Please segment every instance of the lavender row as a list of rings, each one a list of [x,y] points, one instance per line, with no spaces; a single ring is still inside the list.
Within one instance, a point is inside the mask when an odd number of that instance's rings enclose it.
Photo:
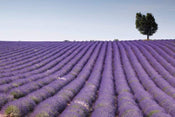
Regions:
[[[137,76],[136,71],[134,71],[138,69],[139,66],[137,66],[138,64],[138,62],[136,62],[134,56],[132,56],[131,50],[128,46],[124,46],[127,48],[127,52],[124,48],[123,45],[119,45],[119,46],[121,50],[121,54],[123,62],[125,73],[127,77],[126,77],[128,81],[130,86],[134,93],[136,98],[138,101],[140,108],[142,108],[142,112],[147,116],[162,117],[170,117],[170,115],[168,115],[162,107],[158,105],[156,101],[152,98],[152,95],[151,95],[146,91],[141,83],[143,77]],[[141,73],[143,74],[143,72],[138,72]],[[137,69],[133,69],[136,68],[138,68]]]
[[[147,58],[154,69],[155,67],[155,69],[159,74],[163,76],[163,78],[169,82],[174,88],[175,86],[175,80],[171,74],[162,66],[161,66],[159,62],[157,62],[155,58],[152,56],[151,55],[146,49],[137,44],[137,47],[140,48],[140,49],[144,54],[146,58],[146,60]],[[152,72],[151,69],[150,72]]]
[[[119,44],[113,43],[113,48],[114,54],[113,52],[114,58],[114,75],[116,90],[117,96],[118,94],[117,103],[117,113],[115,113],[121,117],[141,117],[143,116],[141,111],[138,105],[131,89],[129,86],[125,75],[124,72],[122,61],[118,45]]]
[[[156,71],[150,64],[146,59],[145,57],[144,59],[144,56],[140,54],[140,56],[138,56],[138,59],[140,59],[140,61],[143,67],[147,73],[150,77],[153,82],[163,91],[172,97],[175,98],[175,88],[170,85],[161,75],[156,72]],[[136,52],[136,54],[139,54],[139,52],[137,48],[133,46],[133,50],[137,51]]]
[[[174,52],[170,49],[172,48],[168,48],[168,46],[167,46],[163,43],[160,42],[162,41],[158,42],[152,42],[155,44],[159,46],[165,51],[167,52],[165,53],[168,53],[171,57],[175,59],[175,57]]]
[[[144,116],[155,117],[168,117],[175,116],[175,96],[174,63],[175,41],[166,40],[162,41],[147,41],[143,42],[139,41],[115,42],[78,42],[42,43],[26,43],[22,44],[14,43],[4,43],[0,42],[0,72],[1,76],[0,81],[0,116],[32,116],[30,117],[41,116],[52,117],[59,116],[63,117],[76,116],[80,117],[85,116],[99,116],[140,117]],[[26,58],[24,56],[32,57],[24,59]],[[8,67],[4,67],[6,63]]]
[[[32,113],[31,117],[34,116],[42,116],[46,114],[47,114],[46,117],[53,117],[62,112],[67,105],[72,99],[80,90],[85,83],[85,82],[88,78],[90,74],[97,57],[99,49],[100,49],[100,45],[98,45],[98,46],[92,54],[88,61],[82,70],[78,75],[75,80],[74,80],[70,83],[67,85],[56,94],[52,97],[44,101],[35,108],[33,113]],[[47,105],[50,104],[49,106],[45,106],[43,105]]]
[[[172,39],[172,41],[169,41],[165,40],[164,46],[165,45],[169,48],[174,52],[175,52],[175,46]],[[161,44],[163,42],[162,40]]]
[[[18,70],[18,72],[22,65],[23,69],[26,65],[31,66],[32,66],[32,63],[34,63],[35,62],[36,63],[35,61],[40,57],[45,54],[46,55],[51,52],[48,51],[50,50],[49,47],[47,51],[43,50],[45,51],[38,53],[36,52],[35,54],[31,54],[31,57],[27,57],[23,59],[17,60],[19,61],[14,62],[8,66],[9,65],[5,65],[4,69],[3,67],[4,71],[3,69],[4,75],[7,75],[4,73],[8,72],[12,72],[16,70]],[[32,62],[31,64],[31,60]]]
[[[116,97],[114,89],[114,80],[113,76],[112,59],[112,42],[108,42],[107,47],[106,57],[105,60],[104,69],[102,75],[102,79],[101,81],[99,90],[97,99],[96,100],[93,109],[93,111],[91,115],[93,117],[107,117],[107,116],[111,117],[115,117],[116,107],[115,103],[116,101]]]
[[[95,98],[97,94],[97,91],[99,87],[101,79],[101,75],[103,68],[103,64],[105,56],[106,44],[106,42],[102,47],[97,59],[93,69],[90,75],[88,80],[86,82],[84,86],[71,102],[66,108],[59,116],[66,117],[74,116],[79,117],[81,117],[88,116],[91,111],[92,111],[92,107],[93,103],[94,102],[96,98]]]
[[[40,101],[38,100],[42,100],[46,98],[47,98],[47,96],[53,95],[54,91],[55,89],[55,91],[62,87],[72,80],[75,76],[71,74],[67,75],[65,75],[66,79],[64,77],[62,78],[63,77],[58,77],[57,75],[55,76],[53,75],[51,76],[55,78],[56,77],[56,80],[53,82],[47,85],[46,85],[38,90],[35,91],[31,93],[26,97],[28,98],[23,97],[25,98],[21,98],[18,100],[22,100],[18,102],[17,100],[18,103],[23,103],[25,100],[26,99],[30,98],[30,100],[28,100],[33,102],[27,104],[30,104],[34,102],[37,103]],[[79,67],[81,65],[85,62],[86,62],[85,59],[84,60],[82,59],[81,60],[79,63],[81,63],[80,65],[78,64],[77,64],[73,70],[76,69],[76,71]],[[92,51],[89,51],[85,56],[84,58],[86,57],[87,59],[87,56],[91,56],[89,54],[91,53],[88,53]],[[37,88],[36,84],[35,86],[31,87],[33,88]],[[30,90],[31,90],[29,87],[27,91]],[[16,102],[15,100],[14,104]],[[77,73],[79,72],[78,70]],[[43,90],[43,94],[42,92]],[[12,101],[11,103],[13,103]],[[23,106],[25,106],[24,104]],[[81,68],[80,69],[81,71]]]
[[[18,98],[24,96],[33,91],[39,89],[39,88],[44,86],[45,85],[50,83],[54,81],[55,79],[56,78],[59,76],[61,76],[69,72],[69,71],[73,66],[74,65],[75,65],[78,60],[75,59],[75,58],[71,60],[76,60],[76,61],[72,62],[72,63],[64,66],[63,69],[66,72],[62,72],[62,68],[60,71],[56,71],[59,72],[55,75],[58,76],[56,77],[53,76],[56,74],[53,74],[50,76],[34,81],[28,83],[24,85],[14,88],[7,92],[11,94],[16,98]],[[81,58],[86,51],[87,51],[88,47],[88,45],[86,48],[77,55],[78,56],[77,59],[81,59]]]
[[[2,92],[6,92],[10,89],[16,87],[17,87],[26,83],[33,81],[33,82],[36,81],[36,80],[41,81],[37,79],[40,79],[46,77],[46,75],[45,74],[38,74],[36,75],[30,76],[29,78],[19,79],[13,79],[15,78],[11,79],[5,79],[4,82],[6,81],[6,84],[8,81],[8,84],[1,85],[0,87],[0,91]],[[78,53],[74,51],[74,53],[72,53],[73,57],[74,56]],[[47,76],[51,77],[52,76],[47,75]],[[72,58],[71,56],[70,60]],[[58,70],[57,68],[56,72]],[[1,80],[2,82],[4,81],[2,80]],[[80,50],[82,49],[81,47]],[[62,67],[61,65],[60,68]],[[71,53],[71,51],[69,52]],[[67,58],[69,58],[68,56]],[[10,82],[11,81],[13,82]]]
[[[21,73],[25,74],[23,73],[31,74],[40,73],[49,69],[54,65],[60,61],[59,57],[60,58],[62,58],[62,55],[66,56],[65,55],[67,54],[64,54],[70,51],[68,50],[74,48],[72,47],[77,47],[75,46],[70,47],[72,46],[68,47],[67,47],[60,49],[58,49],[59,51],[48,52],[44,57],[37,57],[37,59],[35,59],[31,62],[29,62],[26,64],[20,65],[22,66],[15,67],[15,70],[18,70],[14,73],[18,74]],[[37,64],[38,63],[40,64]],[[23,68],[25,69],[22,69]],[[22,70],[19,70],[20,69]]]
[[[67,57],[67,61],[65,58],[64,60],[59,63],[61,64],[56,65],[54,68],[50,69],[50,73],[48,72],[41,73],[38,71],[40,70],[35,70],[36,73],[39,73],[39,74],[31,75],[27,73],[26,75],[25,73],[25,77],[27,74],[27,78],[19,78],[15,76],[16,77],[8,78],[9,79],[5,78],[4,80],[1,80],[1,83],[7,83],[9,84],[1,85],[1,91],[7,91],[9,88],[18,87],[18,86],[26,83],[32,81],[45,77],[51,75],[52,72],[55,72],[62,68],[64,65],[65,64],[75,56],[83,47],[82,47],[80,48],[76,51],[75,50],[72,54],[72,51],[70,51],[66,52],[72,55],[68,56]],[[47,68],[47,65],[46,66]]]
[[[26,50],[28,51],[25,51],[25,48],[24,46],[22,50],[20,51],[22,52],[17,52],[10,54],[13,56],[9,57],[11,56],[6,56],[9,60],[10,58],[10,62],[6,62],[6,61],[8,59],[5,59],[3,63],[4,63],[5,61],[7,65],[8,64],[14,63],[20,60],[24,60],[25,58],[29,58],[33,53],[33,51],[35,55],[35,53],[39,53],[41,50],[45,50],[47,48],[49,49],[50,48],[52,47],[53,49],[52,45],[51,47],[47,46],[49,47],[44,48],[39,46],[38,48],[38,46],[34,47],[36,46],[29,47],[31,46],[27,46],[28,48]],[[18,53],[19,53],[19,55],[14,55]]]
[[[164,49],[162,49],[158,46],[156,44],[150,43],[146,43],[149,45],[155,50],[157,51],[159,55],[160,55],[166,60],[167,60],[168,63],[175,67],[175,60],[170,56],[169,55],[169,54],[164,51],[162,50]]]
[[[19,56],[20,57],[22,53],[27,53],[34,49],[39,48],[40,48],[42,44],[41,45],[39,44],[40,45],[33,47],[34,46],[30,46],[29,42],[28,44],[26,43],[27,44],[13,43],[7,43],[3,45],[1,44],[2,49],[1,47],[1,49],[3,52],[2,54],[1,52],[0,60],[6,59],[9,58],[16,56],[17,58]],[[10,50],[6,49],[9,45],[10,46]]]
[[[154,99],[157,103],[158,104],[164,109],[167,114],[171,114],[169,115],[175,116],[175,110],[173,109],[174,107],[175,102],[172,97],[169,96],[164,92],[158,88],[154,82],[149,78],[149,76],[145,71],[141,65],[143,64],[139,64],[139,63],[136,58],[131,51],[130,52],[132,55],[129,56],[134,58],[132,60],[132,64],[136,66],[134,67],[138,69],[135,69],[135,70],[137,73],[141,82],[142,82],[142,84],[149,93]],[[156,111],[154,111],[155,113],[153,114],[158,114],[162,111],[160,109],[151,109]],[[137,55],[141,56],[143,54],[141,53],[137,53],[136,51]],[[147,107],[152,107],[154,108],[154,104],[151,106],[150,105]],[[158,115],[160,116],[162,115],[163,117],[166,116],[162,114]],[[129,52],[129,49],[128,50]]]
[[[44,56],[43,60],[44,59],[47,57],[51,56],[53,53],[53,55],[59,51],[53,51],[56,50],[63,50],[61,49],[66,47],[67,46],[63,47],[65,46],[61,47],[57,48],[59,47],[52,47],[46,48],[41,51],[37,51],[37,52],[35,51],[30,54],[28,55],[30,56],[23,55],[21,56],[24,56],[19,59],[15,61],[11,61],[12,64],[11,64],[7,66],[6,64],[5,69],[9,70],[12,69],[13,71],[16,70],[20,69],[22,65],[24,67],[22,67],[23,69],[26,65],[25,64],[29,65],[27,66],[31,65],[30,66],[34,64],[34,63],[38,63],[36,61],[36,59],[41,58],[41,56]],[[9,68],[11,69],[6,69]],[[32,64],[31,62],[32,60]]]
[[[35,103],[33,99],[29,98],[25,97],[27,98],[23,97],[25,98],[22,98],[16,101],[12,102],[8,104],[7,103],[7,108],[5,105],[6,110],[5,108],[5,111],[9,109],[10,108],[12,107],[10,106],[15,106],[15,109],[19,110],[19,113],[15,113],[18,114],[20,116],[27,114],[29,112],[30,112],[31,109],[35,107]],[[91,63],[94,58],[93,56],[97,56],[97,51],[94,55],[93,54],[89,60],[89,58],[91,53],[92,53],[94,46],[92,46],[88,52],[88,54],[83,57],[80,62],[82,63],[79,65],[86,63],[86,62],[88,59]],[[61,95],[63,95],[63,96],[67,94],[68,96],[68,94],[72,94],[71,90],[71,86],[71,85],[67,85],[67,87],[66,85],[67,89],[65,88],[64,87],[61,91],[54,95],[55,98],[56,97],[58,96],[60,92],[62,92]],[[92,63],[88,65],[86,66],[88,67],[85,66],[86,69],[84,69],[88,72],[80,73],[82,75],[80,75],[81,77],[80,78],[84,78],[86,75],[86,73],[89,73],[89,68],[88,70],[89,66],[91,68],[93,64]],[[53,103],[52,101],[48,104],[51,106],[53,106],[58,103],[56,101],[55,99]],[[50,98],[49,98],[45,101],[42,102],[41,104],[42,104],[48,100],[52,99],[53,97],[52,97]],[[27,102],[28,106],[27,104],[28,109],[27,107],[26,109],[26,104],[24,104],[27,100],[28,104]],[[77,81],[80,83],[82,83],[78,80],[77,79],[80,79],[78,78],[76,78],[76,80]],[[46,107],[44,106],[41,106],[43,107],[38,109],[43,109]],[[75,82],[75,80],[70,83],[73,84],[73,82]],[[53,111],[57,110],[56,109],[55,107]],[[74,85],[78,86],[78,84],[74,84]],[[73,90],[79,90],[77,89],[72,89]],[[48,106],[45,108],[49,108],[49,106]],[[65,100],[67,99],[69,98],[65,98]],[[66,102],[64,101],[62,100],[62,102]],[[50,116],[51,116],[50,112],[49,115]],[[40,98],[42,98],[41,95]],[[39,103],[38,107],[40,105]],[[62,107],[61,105],[60,109]],[[52,102],[53,104],[50,103]],[[8,114],[10,113],[5,113]],[[57,104],[56,106],[58,106]],[[35,110],[37,110],[36,108]],[[92,60],[91,59],[92,57]],[[66,79],[65,80],[66,82]],[[58,98],[57,99],[58,101]]]
[[[34,74],[33,76],[33,73],[20,74],[18,75],[6,78],[4,78],[0,80],[0,84],[10,83],[10,82],[23,78],[27,77],[27,79],[30,79],[32,76],[32,79],[36,79],[37,78],[38,80],[38,77],[41,78],[45,76],[48,76],[49,75],[48,72],[41,73],[40,69],[38,70],[32,71],[39,74]],[[62,66],[63,68],[63,66],[67,61],[61,61],[61,63],[60,64],[57,65],[53,68],[51,69],[54,71],[58,71]],[[74,53],[70,55],[72,56],[69,56],[66,58],[70,60],[72,57],[73,55],[73,57],[77,54],[76,50],[75,52],[72,52]],[[48,65],[44,66],[47,68],[48,68]],[[62,63],[65,63],[62,65],[59,65]],[[81,46],[80,50],[82,48]],[[68,52],[71,53],[71,52],[72,51]]]
[[[157,61],[158,64],[159,62],[160,66],[161,64],[163,68],[164,67],[166,71],[170,73],[171,74],[175,74],[175,68],[162,57],[151,47],[143,43],[142,44],[142,45],[145,49],[149,51],[155,59],[153,59]],[[175,64],[175,61],[174,62]]]

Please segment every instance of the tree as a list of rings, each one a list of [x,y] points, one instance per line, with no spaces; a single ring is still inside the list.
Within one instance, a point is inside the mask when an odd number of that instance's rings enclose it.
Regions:
[[[156,23],[154,18],[152,14],[151,13],[147,13],[147,15],[146,16],[141,14],[142,13],[136,13],[136,20],[135,25],[136,23],[136,27],[140,32],[141,34],[146,35],[147,35],[147,40],[149,40],[149,36],[153,35],[156,31],[157,31],[158,27],[157,23]]]

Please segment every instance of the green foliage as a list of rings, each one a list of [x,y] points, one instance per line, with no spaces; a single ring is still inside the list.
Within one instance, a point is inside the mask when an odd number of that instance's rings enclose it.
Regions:
[[[11,117],[19,117],[20,116],[20,112],[18,108],[16,106],[10,105],[10,107],[9,105],[5,111],[6,115],[10,116]]]
[[[150,117],[154,114],[160,112],[159,110],[152,110],[148,115],[148,117]]]
[[[49,114],[46,112],[41,112],[43,113],[39,113],[36,117],[49,117]]]
[[[12,86],[16,87],[20,86],[18,84],[14,83],[12,83]]]
[[[39,99],[37,97],[33,96],[29,97],[36,103],[39,103]]]
[[[158,27],[157,23],[156,23],[154,18],[152,14],[151,13],[147,13],[147,15],[142,15],[141,13],[137,13],[136,16],[136,20],[135,25],[136,23],[136,27],[140,32],[141,34],[146,35],[147,35],[147,40],[149,40],[149,36],[153,35],[156,31],[157,31]]]
[[[114,41],[119,41],[119,39],[114,39]]]
[[[23,96],[23,94],[18,90],[16,91],[14,91],[9,94],[13,95],[14,98],[19,98]]]

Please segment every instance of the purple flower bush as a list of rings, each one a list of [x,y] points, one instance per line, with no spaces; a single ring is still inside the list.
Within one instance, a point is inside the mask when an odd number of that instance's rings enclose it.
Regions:
[[[73,42],[69,41],[59,42],[7,42],[0,41],[0,117],[81,117],[175,117],[175,40],[158,40],[154,41],[99,41]]]

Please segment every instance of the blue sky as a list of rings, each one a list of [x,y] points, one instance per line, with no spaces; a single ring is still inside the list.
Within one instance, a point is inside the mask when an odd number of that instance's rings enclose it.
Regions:
[[[120,40],[129,40],[144,39],[147,37],[141,34],[135,27],[135,16],[137,12],[146,13],[148,12],[153,14],[155,18],[159,28],[157,32],[149,38],[156,39],[175,39],[175,0],[0,0],[0,40],[13,41],[47,41],[70,40],[112,40],[116,38]]]

